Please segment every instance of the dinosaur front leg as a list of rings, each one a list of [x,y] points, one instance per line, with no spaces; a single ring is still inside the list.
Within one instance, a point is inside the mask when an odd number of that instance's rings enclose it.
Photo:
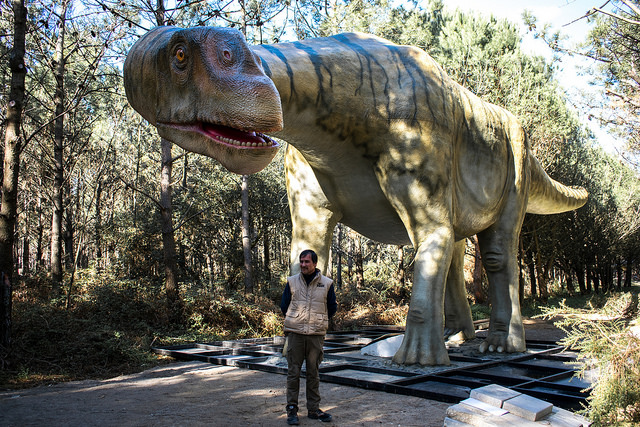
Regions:
[[[340,217],[339,213],[334,209],[327,199],[311,167],[297,149],[289,145],[285,157],[286,184],[292,223],[292,235],[290,261],[291,275],[300,272],[299,261],[299,254],[306,249],[313,249],[318,255],[318,267],[323,274],[327,274],[327,263],[334,229]]]
[[[447,278],[444,303],[445,315],[445,325],[444,334],[445,338],[461,333],[464,340],[475,338],[475,330],[473,322],[472,315],[467,299],[464,278],[464,269],[465,239],[455,242],[451,264]]]
[[[453,249],[453,233],[450,227],[445,225],[436,228],[429,232],[417,248],[414,275],[414,282],[403,342],[393,358],[394,362],[401,364],[413,364],[428,365],[451,364],[443,338],[444,322],[444,285],[451,261]]]

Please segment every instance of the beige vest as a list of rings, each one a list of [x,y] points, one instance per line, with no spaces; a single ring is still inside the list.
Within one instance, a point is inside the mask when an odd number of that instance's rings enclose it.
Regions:
[[[291,301],[287,311],[284,323],[284,328],[285,332],[293,332],[305,335],[324,335],[328,328],[327,296],[332,282],[332,280],[318,273],[311,282],[307,286],[302,273],[287,278],[287,280],[292,294]]]

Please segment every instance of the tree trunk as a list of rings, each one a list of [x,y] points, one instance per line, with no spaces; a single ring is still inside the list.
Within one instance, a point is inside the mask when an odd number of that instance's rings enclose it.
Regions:
[[[270,247],[270,234],[268,224],[266,221],[263,221],[263,255],[264,267],[266,278],[266,280],[270,282],[271,278],[271,273],[270,266],[271,262]]]
[[[165,287],[169,316],[172,323],[179,324],[182,320],[182,314],[183,308],[179,293],[177,278],[176,247],[172,217],[172,205],[171,196],[172,192],[171,181],[173,161],[171,151],[171,142],[161,138],[162,165],[161,172],[161,197],[160,201],[161,211],[161,221],[165,278]]]
[[[41,194],[38,194],[37,211],[38,215],[38,219],[36,247],[36,271],[40,272],[45,264],[43,247],[44,237],[44,225],[42,200],[43,198]]]
[[[349,284],[350,288],[353,284],[353,270],[354,248],[354,241],[351,231],[348,234],[348,242],[347,265],[347,271]]]
[[[30,267],[29,263],[30,259],[30,242],[27,230],[25,228],[25,236],[23,237],[22,268],[21,274],[27,276],[30,272]]]
[[[343,224],[338,224],[337,250],[336,271],[336,290],[342,289],[342,257],[343,253],[342,249],[343,229]]]
[[[486,301],[485,294],[482,287],[483,270],[481,254],[478,242],[477,237],[473,237],[472,241],[474,245],[474,259],[473,282],[473,289],[475,302],[478,304],[484,304]]]
[[[594,293],[598,294],[600,291],[600,280],[598,272],[598,265],[597,262],[595,267],[591,269],[592,278],[593,286]]]
[[[59,31],[54,57],[55,65],[54,73],[56,82],[56,86],[54,98],[55,109],[54,124],[54,147],[53,154],[54,164],[53,171],[54,179],[52,195],[53,209],[51,228],[51,243],[50,255],[52,286],[54,294],[59,293],[62,280],[62,244],[63,202],[64,169],[63,156],[64,130],[64,75],[65,71],[64,42],[66,26],[67,1],[62,1],[62,9],[60,14]]]
[[[631,288],[632,280],[632,267],[633,265],[631,256],[627,256],[627,263],[625,275],[625,287],[629,288],[630,286]]]
[[[553,266],[553,259],[550,258],[546,264],[542,265],[542,263],[538,264],[540,266],[539,271],[540,275],[539,282],[539,288],[541,300],[544,302],[547,302],[549,297],[548,285],[551,271]]]
[[[522,239],[520,237],[519,242],[519,249],[517,263],[518,261],[518,288],[519,302],[522,307],[524,300],[525,285],[524,272],[524,268],[523,264],[524,260],[524,255],[525,257]]]
[[[536,256],[535,261],[537,273],[538,283],[538,291],[542,301],[546,301],[548,298],[548,293],[546,273],[546,267],[543,263],[541,257],[541,253],[539,247],[538,238],[537,234],[534,233],[535,252]]]
[[[250,229],[249,206],[248,178],[247,174],[242,176],[241,197],[241,218],[242,238],[242,242],[244,262],[244,289],[247,294],[253,292],[253,268],[251,256],[251,238]]]
[[[587,293],[585,281],[585,274],[584,269],[582,265],[578,265],[575,267],[576,277],[578,284],[580,295],[584,295]]]
[[[176,247],[172,216],[172,187],[171,180],[172,176],[173,160],[171,151],[172,147],[169,141],[161,137],[161,195],[160,200],[162,239],[163,243],[163,253],[165,276],[165,290],[167,301],[167,306],[170,322],[176,324],[182,323],[183,317],[183,304],[179,292],[177,276]],[[157,0],[155,13],[156,17],[156,23],[159,27],[165,25],[165,9],[163,0]]]
[[[207,247],[207,251],[205,255],[207,272],[208,278],[208,284],[211,291],[212,296],[214,292],[213,279],[214,275],[213,266],[213,260],[209,249]]]
[[[532,297],[535,298],[537,295],[537,280],[536,276],[535,267],[534,256],[530,249],[527,253],[527,265],[529,274],[530,282],[530,292]]]
[[[23,142],[20,131],[25,91],[25,84],[26,68],[24,63],[27,11],[23,1],[13,1],[14,25],[14,34],[13,47],[10,55],[11,85],[6,115],[3,168],[2,179],[2,194],[0,208],[0,365],[4,365],[4,355],[11,349],[12,311],[12,291],[14,267],[13,250],[15,236],[14,232],[16,223],[20,154],[23,147]]]
[[[136,156],[136,162],[134,183],[137,189],[139,181],[141,161],[142,157],[141,146],[141,135],[142,123],[138,127],[138,134],[137,139],[138,143],[136,145],[137,149]],[[132,191],[132,200],[131,202],[133,206],[132,208],[133,216],[133,226],[136,227],[137,225],[137,211],[138,207],[137,200],[137,191]]]
[[[21,268],[20,274],[25,276],[29,275],[30,267],[30,225],[29,220],[30,216],[28,212],[29,210],[28,203],[23,199],[23,208],[25,213],[22,227],[23,231],[22,248],[22,253]]]
[[[361,290],[364,286],[363,262],[362,243],[362,239],[360,235],[354,232],[355,250],[356,260],[355,264],[356,268],[356,288]]]
[[[95,200],[95,216],[94,235],[95,249],[96,267],[99,271],[103,267],[102,262],[102,251],[101,244],[102,246],[101,230],[101,199],[103,188],[103,180],[99,178],[97,184]]]
[[[65,186],[65,192],[66,206],[64,218],[64,223],[65,225],[63,233],[63,238],[65,250],[64,255],[65,269],[68,270],[72,269],[75,262],[74,257],[74,247],[73,243],[74,236],[73,215],[74,211],[72,206],[69,202],[70,196],[70,191],[68,183]],[[79,205],[79,198],[75,198],[78,205]],[[76,206],[78,212],[80,211],[79,206]]]
[[[405,285],[405,279],[404,256],[403,245],[396,246],[397,254],[397,262],[396,279],[397,285],[400,290],[404,289]]]
[[[567,269],[565,273],[566,277],[566,284],[569,295],[574,295],[575,293],[575,286],[573,282],[573,279],[572,274],[570,269]]]

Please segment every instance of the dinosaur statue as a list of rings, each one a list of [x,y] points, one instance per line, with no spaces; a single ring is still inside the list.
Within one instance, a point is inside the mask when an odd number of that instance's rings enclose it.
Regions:
[[[480,345],[480,351],[516,352],[525,351],[525,339],[519,304],[516,250],[524,213],[551,214],[576,209],[588,200],[585,189],[569,188],[549,178],[529,149],[526,134],[518,120],[504,109],[484,101],[450,79],[428,54],[416,47],[400,46],[373,36],[353,33],[289,43],[249,47],[238,30],[204,27],[186,29],[159,27],[146,34],[131,48],[124,66],[125,90],[130,103],[165,138],[186,149],[215,158],[232,172],[246,174],[258,171],[270,161],[278,145],[265,132],[289,142],[285,159],[287,187],[293,225],[291,269],[298,269],[296,257],[303,248],[315,248],[324,269],[335,224],[341,222],[371,239],[392,244],[413,244],[416,250],[414,280],[404,339],[393,360],[401,364],[450,364],[443,334],[460,331],[468,338],[475,336],[462,276],[464,238],[477,234],[489,282],[492,311],[487,339]]]

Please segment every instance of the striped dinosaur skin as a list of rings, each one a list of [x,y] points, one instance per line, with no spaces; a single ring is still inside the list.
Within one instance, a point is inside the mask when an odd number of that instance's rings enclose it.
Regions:
[[[565,212],[582,206],[587,200],[586,190],[567,187],[549,178],[529,149],[525,131],[514,116],[502,108],[483,101],[453,81],[424,51],[363,34],[343,34],[330,37],[250,48],[279,92],[284,127],[271,133],[288,142],[285,162],[288,194],[293,226],[291,258],[292,272],[299,271],[297,256],[304,248],[314,248],[319,256],[319,267],[325,271],[333,230],[338,221],[377,241],[395,244],[413,244],[416,249],[414,281],[404,340],[393,360],[399,364],[450,364],[443,336],[460,332],[467,339],[475,336],[470,310],[467,303],[463,276],[464,238],[477,234],[489,281],[492,310],[489,333],[479,351],[518,352],[526,349],[518,295],[518,268],[516,255],[519,232],[526,212],[545,214]],[[274,109],[255,104],[243,94],[232,93],[231,97],[200,105],[187,119],[171,112],[173,123],[193,122],[192,117],[217,117],[226,127],[234,124],[223,117],[228,111],[227,104],[246,103],[248,117],[263,115],[273,125]],[[150,88],[142,88],[128,99],[141,114],[144,110],[172,111],[172,105],[184,105],[180,99],[159,99]],[[200,68],[215,73],[220,47],[207,44]],[[207,43],[214,38],[203,34],[229,31],[210,28],[181,29],[189,38]],[[209,84],[228,95],[227,87],[218,87],[217,81],[195,71],[188,80],[199,87]],[[148,43],[134,46],[129,55],[145,55],[137,51],[172,52]],[[149,76],[158,75],[166,82],[171,81],[170,71],[162,69],[144,70]],[[125,68],[126,87],[138,87],[139,80]],[[242,41],[229,37],[222,46]],[[256,74],[247,75],[249,83]],[[240,107],[234,114],[244,114]],[[138,67],[136,60],[129,67]]]

